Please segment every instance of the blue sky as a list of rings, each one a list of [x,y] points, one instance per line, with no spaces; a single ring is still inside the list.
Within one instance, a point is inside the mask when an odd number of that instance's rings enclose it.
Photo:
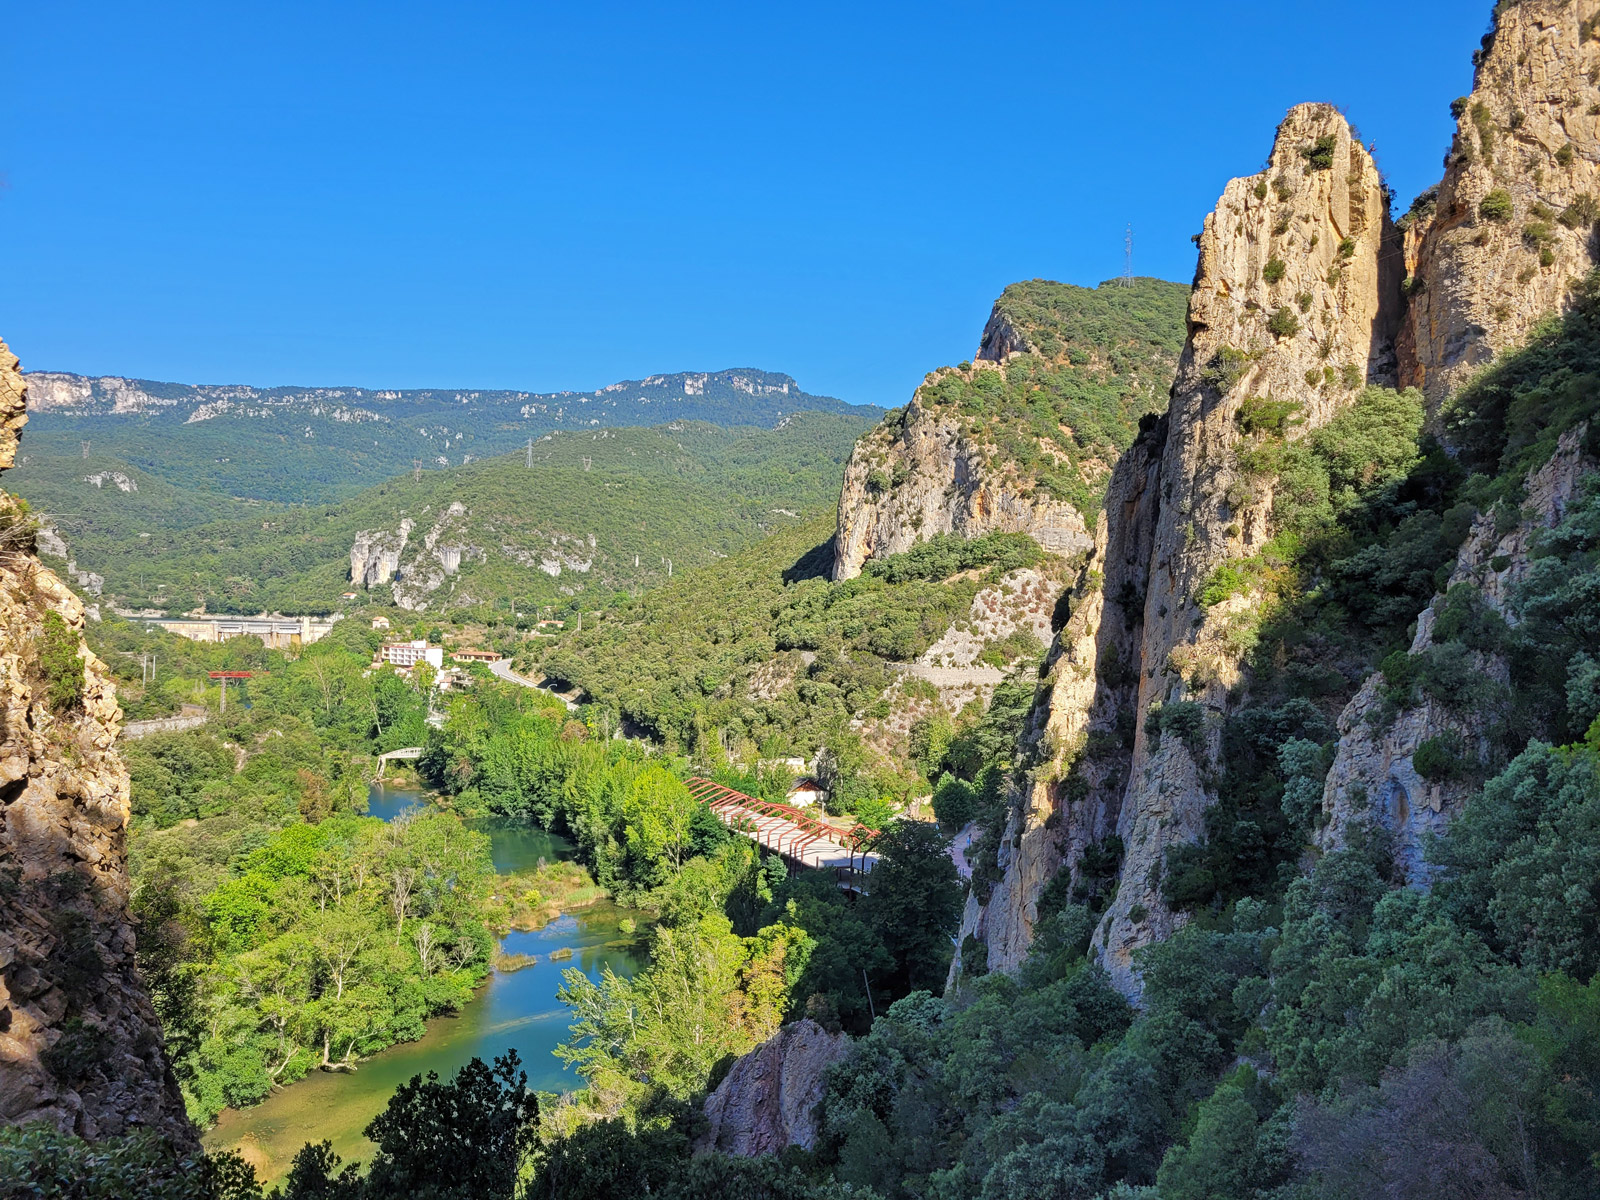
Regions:
[[[1091,285],[1122,271],[1124,226],[1135,225],[1135,272],[1188,281],[1195,265],[1190,241],[1229,177],[1259,170],[1282,112],[1303,99],[1339,103],[1376,149],[1402,204],[1438,178],[1451,127],[1447,103],[1470,87],[1470,54],[1487,25],[1489,0],[1411,0],[1398,27],[1392,1],[1032,3],[545,3],[477,0],[200,3],[52,0],[8,12],[8,82],[0,107],[0,240],[9,259],[0,330],[27,367],[183,381],[585,389],[658,371],[753,366],[793,373],[808,389],[860,402],[902,404],[926,370],[971,355],[990,303],[1007,281],[1038,276]]]

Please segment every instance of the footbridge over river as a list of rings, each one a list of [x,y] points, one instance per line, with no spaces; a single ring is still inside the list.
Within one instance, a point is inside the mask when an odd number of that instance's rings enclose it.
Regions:
[[[686,780],[691,795],[707,804],[715,816],[725,824],[793,864],[812,869],[833,870],[842,888],[864,893],[867,880],[879,857],[869,849],[879,832],[857,824],[848,830],[835,827],[795,806],[762,800],[698,776]]]
[[[376,781],[382,783],[388,762],[395,760],[415,760],[421,758],[423,751],[423,747],[410,747],[393,750],[380,755],[377,760],[378,767]]]

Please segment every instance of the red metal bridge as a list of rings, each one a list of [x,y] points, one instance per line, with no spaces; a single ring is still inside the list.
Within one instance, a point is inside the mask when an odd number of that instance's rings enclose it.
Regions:
[[[835,871],[842,886],[855,890],[864,890],[864,879],[876,864],[878,856],[869,850],[879,832],[858,824],[844,831],[795,806],[755,798],[701,777],[692,777],[686,781],[691,794],[705,803],[723,823],[799,866]]]

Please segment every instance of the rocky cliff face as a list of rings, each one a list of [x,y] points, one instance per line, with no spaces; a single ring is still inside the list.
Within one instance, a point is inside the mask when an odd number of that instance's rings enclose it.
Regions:
[[[1411,237],[1409,314],[1401,344],[1404,383],[1421,387],[1435,406],[1472,371],[1523,340],[1536,322],[1563,306],[1573,283],[1592,267],[1596,220],[1600,218],[1600,50],[1589,7],[1574,0],[1523,0],[1500,7],[1496,27],[1479,56],[1473,93],[1457,103],[1458,127],[1435,200],[1423,208]]]
[[[1454,737],[1469,760],[1488,761],[1490,746],[1489,714],[1478,703],[1444,704],[1421,694],[1415,703],[1398,708],[1384,699],[1384,674],[1372,675],[1339,717],[1337,754],[1325,782],[1323,804],[1326,822],[1318,834],[1318,847],[1327,852],[1345,843],[1352,822],[1369,819],[1392,834],[1397,875],[1414,883],[1428,883],[1431,873],[1424,859],[1427,834],[1440,832],[1471,796],[1476,786],[1466,779],[1425,779],[1415,766],[1418,752],[1430,739]],[[1566,431],[1553,458],[1528,477],[1519,519],[1509,531],[1498,531],[1493,513],[1480,515],[1459,553],[1448,586],[1467,584],[1512,626],[1518,619],[1510,604],[1513,587],[1528,573],[1530,548],[1538,534],[1560,524],[1583,479],[1598,465],[1584,452],[1585,426]],[[1434,625],[1446,600],[1441,594],[1419,616],[1409,655],[1420,656],[1434,646]],[[1473,651],[1472,668],[1502,687],[1510,682],[1509,666],[1502,655]]]
[[[1163,281],[1139,279],[1088,289],[1040,280],[1009,285],[992,309],[975,360],[931,372],[906,408],[891,413],[857,445],[847,466],[840,502],[833,577],[852,579],[868,560],[900,553],[935,535],[979,536],[992,531],[1028,532],[1046,551],[1069,558],[1090,549],[1098,499],[1121,452],[1133,441],[1140,416],[1160,410],[1182,345],[1184,289]]]
[[[970,539],[992,531],[1029,533],[1046,550],[1065,556],[1088,548],[1091,539],[1080,511],[1067,501],[1030,496],[1032,489],[1022,473],[990,458],[982,440],[966,434],[959,418],[925,409],[918,395],[898,417],[887,420],[858,442],[843,479],[833,578],[855,578],[867,560],[900,553],[937,534],[954,533]],[[980,362],[969,368],[968,375],[997,369],[992,364]]]
[[[76,598],[34,555],[32,532],[9,497],[0,496],[0,860],[0,1121],[43,1120],[90,1138],[116,1135],[142,1125],[192,1147],[196,1142],[164,1053],[160,1026],[135,967],[124,837],[129,811],[129,777],[114,749],[121,716],[109,674],[82,642],[83,610]],[[12,464],[25,412],[16,359],[0,343],[0,467]]]
[[[809,1018],[784,1026],[779,1033],[738,1060],[704,1104],[709,1127],[697,1147],[742,1156],[773,1155],[791,1146],[814,1150],[818,1131],[813,1110],[822,1097],[827,1068],[848,1056],[852,1041],[846,1033],[830,1034]]]
[[[1271,534],[1272,489],[1236,470],[1242,406],[1264,401],[1296,404],[1298,437],[1330,420],[1361,382],[1420,386],[1437,430],[1442,402],[1494,356],[1523,342],[1595,264],[1600,195],[1600,39],[1593,15],[1571,0],[1523,0],[1503,6],[1479,56],[1473,94],[1456,103],[1459,125],[1441,186],[1418,201],[1399,235],[1391,229],[1374,165],[1335,112],[1315,105],[1290,112],[1265,174],[1231,183],[1202,234],[1187,346],[1155,456],[1143,440],[1118,469],[1089,573],[1053,651],[1053,687],[1027,735],[1039,765],[1019,790],[1001,854],[1008,873],[985,903],[969,903],[966,930],[986,939],[990,966],[1011,967],[1027,952],[1040,889],[1059,866],[1077,875],[1085,848],[1114,828],[1127,846],[1116,899],[1096,936],[1095,950],[1125,993],[1139,994],[1134,952],[1181,924],[1162,904],[1159,886],[1166,849],[1199,837],[1219,756],[1221,720],[1250,694],[1232,634],[1250,623],[1251,593],[1202,609],[1195,593],[1216,566],[1253,554]],[[1357,818],[1371,817],[1395,834],[1396,867],[1406,877],[1425,884],[1424,839],[1460,808],[1468,785],[1420,775],[1414,756],[1431,738],[1486,753],[1484,714],[1415,697],[1398,709],[1381,673],[1371,676],[1341,714],[1336,758],[1326,781],[1319,847],[1336,848]],[[1557,522],[1591,463],[1574,429],[1551,460],[1530,474],[1519,518],[1509,528],[1481,515],[1459,555],[1450,584],[1466,584],[1510,621],[1509,589],[1526,569],[1531,539]],[[1202,726],[1183,738],[1145,731],[1152,708],[1180,701],[1199,703]],[[1419,615],[1410,654],[1428,653],[1444,596]],[[997,320],[985,334],[999,357],[1027,349],[1025,340]],[[1147,547],[1148,566],[1117,574],[1118,544]],[[1494,654],[1473,651],[1473,669],[1503,684],[1508,665]],[[1117,597],[1138,605],[1138,617],[1115,611]]]
[[[1114,472],[1093,562],[1054,652],[1052,689],[1034,719],[1035,769],[1017,796],[1001,859],[1007,874],[981,910],[969,909],[968,924],[986,938],[990,966],[1011,967],[1027,952],[1039,890],[1060,863],[1075,871],[1085,849],[1115,831],[1126,847],[1121,884],[1096,938],[1097,950],[1119,988],[1137,995],[1136,949],[1175,931],[1181,919],[1163,905],[1159,885],[1166,848],[1199,837],[1212,795],[1206,785],[1220,751],[1220,722],[1244,684],[1240,631],[1259,602],[1249,591],[1205,609],[1196,600],[1207,579],[1220,565],[1256,555],[1272,536],[1272,484],[1240,467],[1245,407],[1280,403],[1296,414],[1288,435],[1299,438],[1330,420],[1368,383],[1394,383],[1397,365],[1394,342],[1400,316],[1401,248],[1375,164],[1336,110],[1321,104],[1293,109],[1280,127],[1266,172],[1231,182],[1199,238],[1200,256],[1189,312],[1189,333],[1166,417],[1150,426]],[[1200,704],[1204,723],[1196,738],[1145,732],[1150,710],[1179,701]]]

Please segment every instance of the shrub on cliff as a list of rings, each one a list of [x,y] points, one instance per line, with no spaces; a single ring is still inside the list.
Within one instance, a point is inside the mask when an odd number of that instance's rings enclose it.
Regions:
[[[80,706],[85,690],[85,663],[79,652],[80,638],[59,614],[48,610],[44,617],[39,646],[39,672],[46,688],[46,697],[51,708],[60,714],[69,712]]]

